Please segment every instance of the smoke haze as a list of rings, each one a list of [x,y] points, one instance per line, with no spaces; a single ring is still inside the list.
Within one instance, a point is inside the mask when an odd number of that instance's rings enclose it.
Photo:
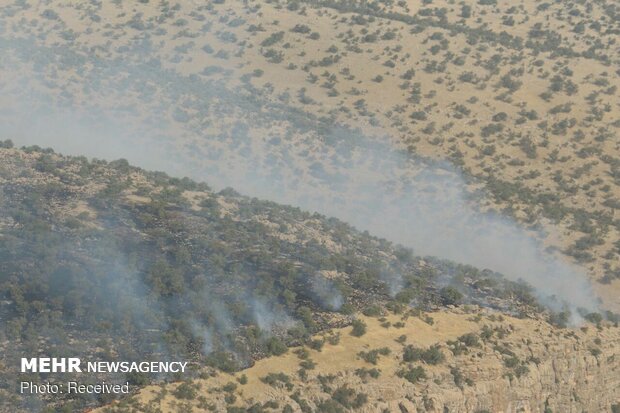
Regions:
[[[373,234],[412,248],[417,255],[432,255],[500,272],[512,280],[524,280],[536,288],[541,299],[557,311],[566,305],[594,309],[598,304],[584,273],[557,256],[544,251],[538,237],[507,218],[494,213],[481,213],[479,205],[471,199],[467,182],[450,164],[419,159],[401,151],[388,137],[382,140],[365,137],[363,133],[334,124],[320,128],[312,115],[285,110],[286,105],[272,106],[260,102],[260,91],[253,90],[257,98],[216,84],[135,65],[99,61],[100,73],[108,83],[81,84],[82,88],[94,89],[101,102],[59,105],[52,92],[26,87],[17,92],[6,84],[2,88],[5,121],[0,128],[3,138],[12,138],[16,144],[48,146],[63,153],[108,159],[124,158],[139,166],[204,181],[218,189],[232,187],[243,194],[292,205],[338,218]],[[127,83],[142,91],[144,82],[155,81],[162,84],[164,96],[159,102],[134,108],[110,102],[131,102],[131,87],[106,89],[121,72],[129,77]],[[208,101],[201,115],[174,122],[166,115],[171,109],[163,102],[175,102],[181,93],[190,93],[186,82],[191,82],[197,96]],[[200,131],[196,124],[224,113],[235,120],[212,124],[217,131],[209,134]],[[41,79],[24,74],[19,83],[24,85],[37,84]],[[6,41],[3,46],[7,52],[18,46]],[[38,50],[34,43],[22,43],[20,47]],[[283,124],[283,130],[272,126]],[[324,290],[320,281],[316,288]],[[7,58],[5,68],[11,64]]]

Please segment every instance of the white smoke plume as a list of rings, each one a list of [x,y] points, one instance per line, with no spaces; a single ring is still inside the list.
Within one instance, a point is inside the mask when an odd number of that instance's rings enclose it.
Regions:
[[[210,93],[208,103],[221,101],[234,106],[228,115],[238,118],[238,122],[230,125],[222,124],[217,135],[202,136],[196,125],[202,118],[189,116],[185,128],[168,124],[164,115],[165,105],[146,105],[137,110],[108,102],[122,102],[124,90],[120,87],[108,93],[104,87],[97,89],[103,103],[58,106],[52,92],[23,89],[18,93],[9,85],[2,86],[0,103],[6,110],[0,130],[2,138],[10,138],[20,145],[50,146],[63,153],[110,159],[125,158],[136,165],[204,181],[218,189],[230,186],[244,194],[296,206],[338,218],[373,234],[412,248],[419,255],[433,255],[500,272],[510,279],[526,281],[536,289],[540,298],[557,311],[564,306],[594,309],[599,306],[584,272],[558,256],[545,251],[537,236],[506,217],[493,213],[482,213],[476,202],[471,200],[466,180],[450,164],[424,161],[403,152],[388,139],[369,139],[360,132],[333,125],[316,132],[308,128],[299,131],[299,140],[286,132],[279,136],[260,134],[258,126],[275,122],[266,117],[264,104],[256,98],[245,100],[225,88],[151,67],[148,72],[114,61],[100,71],[110,79],[123,70],[139,82],[142,76],[161,81],[174,102],[179,93],[192,93],[184,82],[192,82],[198,100],[200,92]],[[285,105],[280,105],[282,112],[269,115],[293,125],[306,115],[298,112],[286,112]],[[38,50],[38,46],[22,42],[19,47]],[[204,109],[210,113],[227,110],[216,106]],[[11,49],[11,42],[5,42],[0,48]],[[19,83],[27,85],[32,79],[25,78]],[[95,88],[94,83],[81,86]],[[292,125],[287,132],[296,131]]]
[[[313,292],[322,306],[330,310],[335,311],[339,310],[344,303],[344,299],[342,295],[335,284],[331,279],[327,278],[319,273],[318,273],[311,279],[311,287]]]

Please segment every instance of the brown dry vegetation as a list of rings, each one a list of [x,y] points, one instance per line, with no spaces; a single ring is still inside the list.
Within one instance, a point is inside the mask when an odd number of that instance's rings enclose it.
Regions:
[[[368,332],[361,337],[355,337],[348,328],[334,330],[316,338],[326,342],[320,349],[293,347],[284,355],[260,360],[253,366],[234,375],[205,369],[200,378],[190,382],[146,387],[133,397],[113,406],[96,410],[101,413],[132,411],[148,412],[259,411],[311,411],[410,412],[473,411],[510,411],[519,405],[527,411],[535,411],[545,405],[554,412],[585,405],[600,411],[608,408],[608,399],[614,402],[615,389],[607,398],[588,385],[575,386],[562,367],[561,354],[567,354],[570,359],[581,352],[585,360],[605,359],[614,355],[613,343],[617,343],[617,329],[586,327],[580,330],[558,330],[539,320],[502,317],[475,307],[413,317],[389,315],[380,318],[360,317],[368,325]],[[611,381],[603,386],[608,389],[614,389],[616,362],[607,360],[605,370]],[[551,370],[555,375],[555,389],[548,388],[539,395],[536,388],[549,385]],[[574,391],[574,402],[567,402],[563,396],[564,388]],[[570,376],[580,368],[578,362],[570,361]],[[431,351],[417,359],[410,350]],[[527,395],[521,401],[514,400],[520,392]],[[378,351],[376,359],[362,356]],[[414,371],[418,375],[402,376],[406,371]],[[329,342],[333,336],[339,336],[336,342]]]

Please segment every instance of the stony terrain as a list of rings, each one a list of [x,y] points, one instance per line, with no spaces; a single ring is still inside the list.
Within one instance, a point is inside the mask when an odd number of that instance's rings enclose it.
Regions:
[[[96,411],[100,413],[139,411],[148,412],[257,411],[312,412],[481,412],[576,412],[585,411],[608,412],[620,408],[618,348],[620,338],[617,327],[587,325],[580,330],[559,330],[540,320],[499,317],[495,313],[473,308],[426,314],[433,322],[423,321],[423,317],[393,316],[365,319],[369,331],[361,337],[352,336],[350,328],[338,329],[318,338],[323,345],[319,347],[291,348],[286,355],[259,361],[252,367],[234,375],[205,370],[201,378],[187,383],[147,387],[128,401]],[[421,354],[417,355],[412,349],[418,349]]]

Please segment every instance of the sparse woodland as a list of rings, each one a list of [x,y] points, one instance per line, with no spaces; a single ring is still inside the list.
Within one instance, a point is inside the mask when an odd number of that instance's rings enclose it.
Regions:
[[[620,6],[612,0],[555,1],[457,0],[270,0],[37,2],[14,0],[0,8],[0,162],[0,410],[63,412],[109,403],[111,399],[21,399],[14,393],[16,356],[42,347],[52,355],[76,354],[105,359],[138,359],[164,355],[193,361],[192,377],[167,377],[142,392],[106,408],[106,412],[234,412],[491,411],[492,402],[480,394],[491,387],[511,398],[541,382],[567,397],[533,394],[531,408],[547,412],[620,410],[616,367],[620,302],[620,99]],[[478,208],[510,218],[539,235],[543,244],[586,271],[608,313],[582,312],[583,328],[566,329],[570,314],[545,310],[527,284],[507,281],[498,273],[431,257],[419,257],[406,248],[362,232],[336,219],[240,194],[266,179],[293,190],[303,182],[316,189],[317,202],[336,203],[361,197],[340,171],[371,162],[358,154],[384,144],[404,156],[453,165],[467,183]],[[30,145],[18,150],[10,140],[29,142],[25,134],[49,130],[60,136],[93,133],[120,140],[128,138],[145,153],[174,158],[188,170],[200,170],[207,183],[137,168],[122,160],[112,161],[59,155],[52,150]],[[257,178],[244,186],[215,191],[207,184],[220,180],[232,164],[239,166],[238,175]],[[561,385],[571,370],[600,381],[579,381],[578,390]],[[105,378],[147,387],[154,378],[135,376]],[[397,176],[405,182],[419,173],[403,162]],[[402,390],[392,394],[373,391],[379,382]],[[83,116],[89,120],[81,130],[72,119]],[[24,132],[32,117],[43,123]],[[343,367],[333,362],[333,353],[343,358]],[[557,380],[544,381],[552,369]]]
[[[31,94],[55,105],[91,107],[93,111],[113,111],[117,104],[129,109],[123,116],[138,119],[147,116],[154,130],[140,130],[141,134],[160,136],[162,128],[183,128],[184,139],[168,143],[198,162],[223,156],[241,164],[251,159],[272,163],[275,159],[306,179],[315,179],[307,151],[330,150],[321,146],[335,126],[358,128],[373,136],[390,136],[395,144],[416,155],[449,160],[485,185],[488,207],[554,234],[546,241],[589,270],[593,279],[616,286],[618,273],[618,129],[618,5],[608,1],[563,2],[445,1],[290,1],[244,2],[228,0],[201,4],[156,1],[93,3],[77,8],[59,1],[47,6],[16,2],[2,10],[5,23],[0,46],[6,58],[4,84],[10,93],[21,94],[12,86],[26,81]],[[599,291],[611,306],[615,304],[607,286]],[[263,141],[287,142],[265,148]],[[98,57],[91,61],[89,49]],[[15,102],[8,97],[5,107]]]
[[[416,313],[465,303],[481,305],[521,316],[543,312],[528,285],[506,281],[498,274],[441,260],[425,262],[406,249],[359,232],[341,221],[266,201],[243,197],[230,188],[215,194],[206,184],[131,167],[125,160],[110,162],[63,156],[36,147],[0,150],[0,187],[2,191],[0,288],[3,298],[2,363],[15,367],[20,353],[44,344],[50,354],[78,353],[84,356],[138,360],[148,357],[180,357],[230,372],[252,365],[257,358],[285,353],[288,346],[305,343],[316,348],[323,344],[314,342],[312,334],[353,322],[355,336],[364,336],[367,327],[353,315],[360,312],[377,316],[388,309],[397,314]],[[440,287],[438,275],[452,273],[453,287]],[[139,385],[149,381],[146,377],[132,375],[107,379],[128,379]],[[9,368],[2,376],[7,386],[14,385],[15,372]],[[396,295],[390,292],[389,284],[396,282],[402,286]],[[88,398],[71,407],[94,402]]]

